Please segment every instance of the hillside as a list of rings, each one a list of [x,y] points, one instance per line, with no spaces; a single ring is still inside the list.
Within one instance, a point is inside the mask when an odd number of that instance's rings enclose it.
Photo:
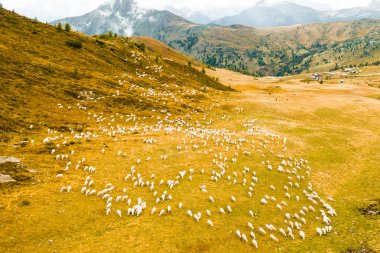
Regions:
[[[0,64],[0,72],[3,84],[0,88],[2,98],[0,102],[1,113],[0,124],[2,133],[9,131],[14,132],[24,131],[32,124],[37,128],[44,126],[52,128],[69,128],[78,123],[59,114],[59,110],[55,105],[64,101],[72,103],[81,102],[78,98],[80,93],[91,91],[96,96],[107,96],[105,103],[109,106],[114,106],[126,111],[138,110],[143,111],[152,108],[169,109],[179,113],[190,105],[185,97],[182,103],[169,102],[168,106],[157,106],[155,102],[143,97],[137,98],[135,93],[128,89],[136,84],[137,93],[142,94],[147,89],[161,89],[164,84],[176,84],[184,87],[193,88],[203,93],[206,87],[213,87],[224,90],[228,88],[217,83],[198,71],[187,66],[188,57],[173,53],[165,55],[165,51],[155,52],[143,51],[138,43],[130,42],[122,38],[111,38],[107,35],[100,38],[86,36],[73,32],[58,31],[55,27],[31,21],[1,9]],[[79,49],[68,46],[68,42],[78,42],[83,47]],[[35,122],[31,122],[26,118],[29,113],[36,117]],[[28,109],[38,107],[42,109],[37,111]],[[113,96],[117,91],[121,92],[117,97]],[[53,111],[45,110],[46,105]],[[172,88],[177,91],[183,88]],[[15,113],[11,112],[22,107]],[[63,124],[61,116],[64,117]]]
[[[322,22],[328,22],[345,21],[367,19],[376,19],[380,18],[380,1],[374,0],[369,4],[367,6],[342,9],[331,11],[333,10],[317,10],[317,4],[311,3],[307,4],[302,1],[284,1],[275,1],[261,0],[256,3],[256,5],[249,9],[243,11],[236,15],[222,18],[213,22],[215,24],[227,26],[236,24],[255,27],[273,27],[284,26]]]
[[[192,62],[194,67],[202,67],[205,65],[204,64],[195,60],[189,56],[186,55],[181,53],[161,42],[154,39],[150,37],[145,36],[141,36],[139,37],[132,37],[131,36],[130,41],[136,41],[137,43],[142,42],[146,45],[147,49],[169,60],[173,60],[179,63],[186,65],[189,63],[187,62]]]
[[[174,48],[192,56],[208,65],[226,68],[252,75],[261,76],[273,75],[280,76],[315,71],[326,71],[346,65],[371,63],[377,60],[379,55],[379,36],[380,22],[376,20],[353,21],[332,23],[324,23],[274,28],[253,28],[241,26],[233,26],[227,27],[213,26],[191,29],[185,34],[180,34],[175,38],[168,38],[165,42]]]

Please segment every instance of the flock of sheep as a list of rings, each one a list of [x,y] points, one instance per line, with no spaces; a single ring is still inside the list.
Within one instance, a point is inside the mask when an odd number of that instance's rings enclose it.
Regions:
[[[315,191],[309,181],[312,169],[306,159],[293,157],[287,153],[287,139],[256,126],[255,120],[246,121],[242,117],[240,126],[231,125],[243,112],[243,108],[236,108],[234,115],[220,114],[221,108],[217,103],[205,108],[190,108],[186,114],[175,115],[164,109],[152,109],[151,117],[128,114],[96,112],[88,109],[91,103],[96,103],[108,97],[98,97],[91,91],[83,91],[78,95],[81,100],[76,106],[57,106],[69,114],[73,107],[82,111],[88,121],[97,126],[95,130],[62,134],[49,130],[43,142],[55,144],[51,154],[53,159],[61,164],[64,160],[63,172],[54,177],[65,182],[59,190],[62,194],[82,194],[84,198],[95,198],[104,203],[104,217],[115,215],[122,218],[146,215],[154,219],[170,215],[182,215],[183,219],[191,219],[195,225],[202,224],[212,229],[216,226],[224,226],[223,219],[228,219],[234,213],[238,213],[242,222],[239,226],[229,228],[232,236],[244,243],[249,243],[255,248],[268,241],[301,240],[315,236],[326,236],[333,231],[333,217],[337,215],[330,203],[334,201],[331,197],[325,200]],[[135,92],[141,98],[162,106],[168,103],[184,103],[183,94],[198,94],[198,90],[170,84],[159,84],[157,90],[130,83],[132,78],[125,74],[119,80],[120,88]],[[98,160],[91,157],[82,157],[79,150],[68,150],[66,144],[71,141],[78,141],[90,140],[94,143],[107,143],[105,147],[99,148],[98,155],[125,167],[126,159],[130,163],[122,177],[113,178],[104,184],[104,178],[96,176],[101,171],[107,171],[106,167],[99,167]],[[150,156],[144,153],[131,155],[130,146],[114,151],[112,147],[120,147],[127,138],[137,138],[142,146],[150,150],[159,147],[154,155]],[[65,181],[66,173],[74,173],[81,177],[81,188],[71,187],[72,183]],[[153,160],[155,168],[164,165],[172,168],[163,176],[159,172],[147,173],[146,169]],[[186,193],[195,195],[199,199],[198,204],[188,203]],[[187,167],[181,161],[187,157],[199,162]],[[113,96],[121,96],[118,89]],[[143,74],[136,73],[137,78]],[[162,71],[159,66],[156,71]]]

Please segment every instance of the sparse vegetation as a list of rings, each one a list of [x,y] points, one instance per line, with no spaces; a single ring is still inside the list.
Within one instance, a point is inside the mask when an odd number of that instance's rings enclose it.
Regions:
[[[71,30],[71,25],[67,23],[65,25],[65,30],[66,32],[70,32]]]
[[[146,52],[146,46],[144,42],[139,42],[135,43],[135,46],[139,49],[141,50],[139,51]]]
[[[23,205],[21,206],[29,206],[30,205],[30,201],[28,200],[23,200],[21,204]]]
[[[66,40],[66,45],[73,48],[80,49],[81,49],[83,45],[81,41],[68,40],[67,42]]]
[[[62,24],[60,21],[57,25],[57,29],[58,31],[62,31],[63,29]]]

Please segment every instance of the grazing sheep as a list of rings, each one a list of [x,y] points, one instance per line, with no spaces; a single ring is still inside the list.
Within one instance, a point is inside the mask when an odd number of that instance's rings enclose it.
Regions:
[[[252,243],[255,248],[258,248],[258,244],[256,240],[254,239],[252,239]]]
[[[245,234],[242,234],[241,237],[244,242],[248,242],[248,240]]]
[[[324,235],[323,234],[323,232],[321,228],[317,227],[316,229],[316,233],[320,236]]]
[[[278,242],[278,239],[272,234],[270,234],[270,239],[271,239],[276,242]]]
[[[306,237],[304,232],[301,230],[299,233],[300,237],[304,240],[305,240],[305,236]]]
[[[259,227],[259,232],[263,234],[264,235],[268,233],[263,229],[263,228]]]

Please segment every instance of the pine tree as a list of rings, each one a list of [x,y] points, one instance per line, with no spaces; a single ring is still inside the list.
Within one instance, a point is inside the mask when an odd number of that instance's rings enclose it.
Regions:
[[[70,32],[71,31],[71,27],[70,24],[66,23],[65,27],[65,31]]]
[[[57,26],[57,29],[58,31],[62,31],[63,30],[62,25],[62,24],[60,21]]]

